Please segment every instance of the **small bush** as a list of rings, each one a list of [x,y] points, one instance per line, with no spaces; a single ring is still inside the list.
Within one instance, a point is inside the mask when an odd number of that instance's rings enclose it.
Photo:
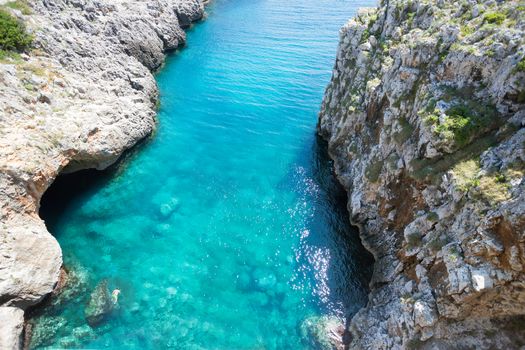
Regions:
[[[450,108],[446,111],[446,115],[443,121],[436,126],[435,131],[447,140],[453,140],[460,147],[464,146],[470,142],[473,136],[480,133],[487,127],[494,123],[497,113],[494,107],[489,105],[482,105],[471,102],[470,103],[457,105]],[[430,122],[435,122],[435,120],[431,120]]]
[[[492,13],[488,13],[484,15],[484,22],[491,24],[495,24],[499,25],[503,23],[506,18],[506,15],[502,13],[498,12],[494,12]]]
[[[376,182],[379,178],[379,176],[383,167],[383,162],[384,161],[375,159],[370,162],[365,171],[365,175],[368,180],[372,182]]]
[[[407,243],[406,248],[410,250],[420,246],[422,241],[422,238],[420,233],[418,232],[416,232],[406,236],[406,241]]]
[[[24,24],[18,20],[6,11],[0,9],[0,50],[17,51],[22,51],[29,47],[32,41],[32,37],[28,34],[26,32]]]
[[[424,116],[423,121],[428,125],[437,125],[439,122],[439,115],[438,117],[439,110],[435,110],[433,114],[428,114]]]
[[[369,29],[365,29],[362,34],[360,41],[360,43],[364,43],[367,42],[370,36],[370,32]]]
[[[20,54],[17,53],[12,51],[0,50],[0,62],[11,61],[20,61],[21,59]]]
[[[441,52],[440,51],[439,58],[438,62],[440,63],[444,62],[444,61],[448,55],[449,53],[449,51],[447,50],[445,50]]]
[[[447,111],[447,115],[443,123],[437,126],[436,130],[438,133],[443,134],[446,138],[455,139],[459,143],[465,143],[468,136],[467,130],[471,119],[471,111],[463,106],[456,106],[451,108]]]
[[[414,129],[414,127],[410,124],[406,118],[400,117],[398,121],[400,127],[400,131],[393,134],[394,139],[398,144],[402,144],[406,141],[412,136]]]
[[[427,219],[432,222],[437,222],[439,219],[439,215],[437,213],[433,212],[429,212],[427,215]]]
[[[516,66],[516,70],[519,72],[525,72],[525,57],[523,57],[518,63]]]
[[[510,198],[509,188],[510,186],[506,177],[504,174],[497,174],[494,176],[482,176],[479,180],[479,187],[480,193],[483,198],[491,203],[499,203],[506,200]]]
[[[32,12],[30,7],[27,2],[28,1],[22,0],[16,0],[14,1],[9,2],[4,6],[6,6],[13,9],[20,10],[23,15],[30,15]]]
[[[435,253],[440,251],[444,246],[450,242],[450,239],[447,237],[436,237],[430,241],[427,245],[428,248]]]
[[[452,169],[455,177],[458,188],[462,191],[465,192],[469,191],[471,188],[476,186],[479,182],[477,177],[480,170],[479,161],[474,159],[463,161],[456,164]]]
[[[520,103],[525,103],[525,90],[521,90],[523,91],[518,92],[517,98],[517,102]]]

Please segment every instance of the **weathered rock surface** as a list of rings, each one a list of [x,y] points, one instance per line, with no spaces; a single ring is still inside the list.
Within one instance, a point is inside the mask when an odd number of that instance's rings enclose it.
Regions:
[[[321,110],[318,131],[327,140],[339,179],[349,192],[348,208],[353,222],[360,226],[363,243],[376,257],[368,305],[355,315],[351,324],[353,339],[350,347],[358,349],[425,348],[513,348],[525,345],[525,165],[525,7],[519,1],[404,1],[384,0],[377,9],[363,10],[341,29],[339,48],[331,82],[327,88]]]
[[[91,294],[88,303],[85,308],[84,312],[87,321],[90,326],[94,327],[100,324],[107,318],[114,308],[115,304],[113,302],[108,288],[108,284],[107,280],[103,280],[99,282]]]
[[[38,302],[53,289],[58,280],[62,260],[60,248],[38,216],[40,198],[58,174],[86,168],[104,168],[115,162],[124,151],[151,133],[155,125],[157,90],[151,71],[161,66],[165,51],[174,49],[185,42],[185,34],[181,28],[202,17],[205,12],[201,0],[156,0],[152,1],[130,0],[36,0],[31,2],[31,14],[23,15],[20,11],[6,8],[24,21],[35,37],[34,50],[18,59],[3,59],[0,63],[0,238],[0,306],[15,306],[23,309]],[[0,0],[0,6],[7,1]]]
[[[17,349],[21,347],[22,341],[22,333],[24,325],[24,312],[22,309],[14,307],[0,307],[0,349]]]

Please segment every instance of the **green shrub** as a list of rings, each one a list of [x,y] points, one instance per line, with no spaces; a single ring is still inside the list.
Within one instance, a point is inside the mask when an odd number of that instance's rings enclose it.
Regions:
[[[402,144],[410,138],[414,130],[414,127],[410,124],[406,118],[402,117],[398,119],[398,122],[401,128],[399,132],[393,133],[393,137],[397,144]]]
[[[474,27],[467,25],[463,25],[462,27],[461,25],[460,31],[463,37],[469,36],[470,35],[474,33],[475,31]]]
[[[377,13],[376,13],[372,15],[371,15],[368,20],[368,26],[367,26],[369,30],[370,30],[377,20],[378,18]]]
[[[383,161],[381,160],[375,159],[370,162],[365,171],[365,175],[368,180],[372,182],[376,182],[379,178],[379,176],[383,167]]]
[[[416,232],[406,236],[406,241],[407,243],[406,248],[410,250],[420,246],[422,239],[421,234],[418,232]]]
[[[431,125],[435,125],[435,124],[439,123],[439,116],[436,114],[429,114],[429,115],[425,117],[424,121],[429,124]]]
[[[439,219],[439,215],[437,213],[433,212],[429,212],[427,215],[427,219],[432,222],[437,222]]]
[[[429,242],[428,242],[427,246],[431,251],[435,252],[435,253],[440,251],[444,246],[450,242],[450,239],[447,237],[443,237],[437,236],[439,237],[436,237]]]
[[[370,36],[370,32],[369,29],[365,29],[362,34],[360,41],[360,43],[364,43],[367,42]]]
[[[16,52],[3,50],[0,50],[0,62],[13,61],[20,61],[21,59],[20,54]]]
[[[522,90],[518,92],[517,98],[517,102],[520,103],[525,103],[525,90]]]
[[[412,28],[414,19],[416,13],[414,12],[412,12],[407,14],[407,18],[406,22],[409,28]]]
[[[455,141],[457,145],[462,146],[468,144],[473,136],[483,131],[485,128],[493,123],[497,112],[493,106],[483,105],[477,105],[472,103],[453,106],[446,111],[446,115],[442,123],[436,126],[435,131],[446,139]]]
[[[505,19],[506,19],[506,15],[500,12],[495,12],[491,13],[488,13],[484,15],[484,22],[492,24],[496,24],[498,25],[502,24]]]
[[[25,50],[30,45],[32,41],[32,37],[28,34],[26,32],[24,24],[7,12],[0,9],[0,50],[21,51]]]
[[[525,57],[523,57],[518,63],[516,66],[516,70],[519,72],[525,72]]]
[[[461,144],[466,142],[469,135],[469,133],[467,132],[471,118],[471,113],[468,109],[463,106],[456,106],[451,108],[447,111],[447,115],[442,123],[436,127],[436,131],[441,134],[447,138],[456,140],[457,142]]]
[[[445,50],[439,53],[439,58],[438,62],[440,63],[444,62],[447,57],[449,53],[449,49]]]
[[[26,15],[30,15],[32,13],[31,9],[26,0],[17,0],[9,2],[4,6],[6,6],[13,9],[20,10],[22,14]]]

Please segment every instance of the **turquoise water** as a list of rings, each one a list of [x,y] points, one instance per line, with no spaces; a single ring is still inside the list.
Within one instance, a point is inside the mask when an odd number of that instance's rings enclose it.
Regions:
[[[308,318],[328,315],[347,318],[366,302],[366,288],[372,261],[359,242],[356,230],[349,225],[345,205],[346,197],[334,179],[324,146],[315,136],[316,119],[324,88],[329,81],[337,44],[339,27],[362,6],[373,4],[369,1],[317,0],[217,0],[208,8],[208,20],[193,27],[188,34],[188,46],[168,58],[166,65],[156,77],[162,94],[157,134],[131,152],[118,165],[103,173],[90,171],[60,178],[43,199],[41,214],[63,249],[65,265],[80,278],[78,293],[65,302],[47,308],[35,321],[36,347],[151,349],[309,349],[310,340],[302,325]],[[100,326],[88,328],[83,311],[92,290],[104,278],[111,288],[121,289],[118,306]]]

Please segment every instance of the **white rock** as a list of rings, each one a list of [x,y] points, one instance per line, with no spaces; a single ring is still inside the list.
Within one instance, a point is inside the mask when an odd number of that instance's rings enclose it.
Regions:
[[[484,270],[473,270],[471,273],[472,278],[472,282],[473,288],[477,291],[479,291],[493,287],[493,281],[492,279],[489,275],[488,271]]]
[[[437,314],[435,310],[426,303],[419,300],[414,303],[414,319],[415,323],[421,327],[428,327],[433,325],[437,320]]]
[[[17,350],[22,348],[22,333],[24,326],[24,312],[22,309],[14,307],[0,307],[0,349],[11,350]]]

